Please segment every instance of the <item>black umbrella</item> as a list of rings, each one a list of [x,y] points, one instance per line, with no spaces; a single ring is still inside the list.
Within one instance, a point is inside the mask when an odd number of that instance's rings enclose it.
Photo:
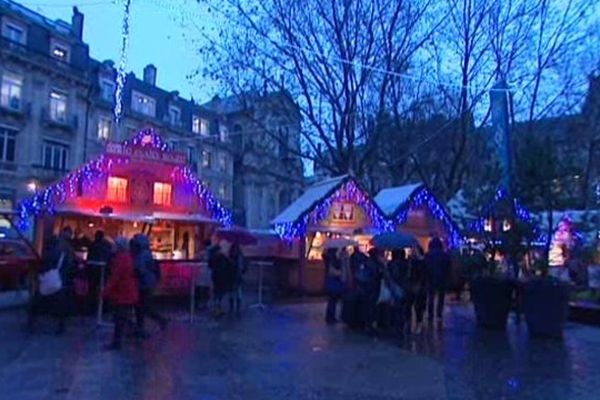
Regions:
[[[398,249],[411,247],[417,245],[418,243],[417,239],[411,235],[399,232],[387,232],[376,235],[372,238],[371,243],[376,247],[386,249]]]

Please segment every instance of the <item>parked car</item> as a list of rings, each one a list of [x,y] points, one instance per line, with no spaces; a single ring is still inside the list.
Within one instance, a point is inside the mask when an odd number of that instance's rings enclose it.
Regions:
[[[0,239],[0,291],[20,290],[26,288],[27,277],[29,269],[37,266],[37,259],[32,250],[26,244],[19,240],[11,239]]]

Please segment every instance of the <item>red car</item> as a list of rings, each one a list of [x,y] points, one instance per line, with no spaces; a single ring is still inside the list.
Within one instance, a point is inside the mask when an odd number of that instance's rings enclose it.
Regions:
[[[5,291],[26,289],[27,277],[29,269],[37,266],[38,261],[32,250],[26,244],[21,241],[13,239],[0,239],[0,291]]]

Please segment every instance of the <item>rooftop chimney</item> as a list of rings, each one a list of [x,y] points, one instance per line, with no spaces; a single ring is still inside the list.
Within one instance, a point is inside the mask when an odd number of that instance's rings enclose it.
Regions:
[[[83,35],[84,15],[84,14],[79,11],[77,7],[73,7],[73,12],[71,24],[72,26],[72,30],[74,35],[81,40]]]
[[[156,85],[157,69],[153,64],[149,64],[144,68],[143,73],[143,81],[153,86],[155,86]]]

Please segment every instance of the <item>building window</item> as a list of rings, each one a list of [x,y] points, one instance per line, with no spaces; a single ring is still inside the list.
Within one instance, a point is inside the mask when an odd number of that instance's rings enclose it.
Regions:
[[[172,188],[171,184],[160,182],[155,182],[154,185],[153,197],[153,201],[155,205],[171,205],[171,198]]]
[[[21,106],[21,102],[22,86],[23,82],[22,77],[14,74],[8,73],[4,73],[2,76],[1,97],[0,99],[2,106],[15,110],[20,110]]]
[[[192,118],[192,129],[193,133],[198,134],[205,136],[209,136],[209,125],[208,120],[202,118],[196,115],[195,114]]]
[[[13,210],[14,198],[14,193],[12,190],[8,189],[0,189],[0,210],[7,211],[11,211]]]
[[[106,79],[102,79],[100,83],[101,94],[101,98],[106,101],[111,102],[113,102],[114,97],[115,87],[114,83],[110,80]]]
[[[156,101],[150,97],[134,91],[132,94],[132,102],[131,106],[132,110],[149,116],[154,117],[156,113]]]
[[[52,39],[51,42],[50,52],[52,57],[64,62],[68,62],[70,58],[70,49],[69,45],[59,41]]]
[[[68,155],[69,151],[69,146],[62,144],[48,141],[44,141],[42,149],[43,153],[42,156],[43,164],[44,168],[64,171],[67,170]]]
[[[6,20],[3,17],[2,32],[2,36],[10,41],[18,43],[24,45],[26,44],[26,31],[25,27],[15,22]]]
[[[125,178],[111,176],[108,177],[107,190],[107,201],[119,202],[123,203],[127,201],[127,194],[128,180]]]
[[[220,172],[227,172],[227,155],[225,154],[220,154],[219,157],[219,168]]]
[[[187,148],[187,156],[188,164],[192,164],[194,161],[194,147],[190,146],[188,147]]]
[[[101,140],[107,140],[110,138],[111,126],[111,119],[107,117],[99,117],[98,124],[97,138]]]
[[[181,123],[181,111],[178,107],[174,106],[169,106],[169,114],[170,124],[174,126],[179,126]]]
[[[7,162],[15,162],[15,151],[16,137],[17,131],[8,128],[0,127],[0,161]]]
[[[219,131],[219,135],[221,143],[222,142],[224,142],[228,140],[228,132],[227,127],[223,124],[221,124]]]
[[[225,199],[226,197],[226,187],[223,183],[219,185],[218,190],[218,197],[221,199]]]
[[[206,150],[203,150],[202,153],[202,167],[205,168],[211,168],[211,155],[210,151]]]
[[[65,123],[67,118],[67,94],[54,90],[50,94],[50,118],[54,121],[62,123]]]

